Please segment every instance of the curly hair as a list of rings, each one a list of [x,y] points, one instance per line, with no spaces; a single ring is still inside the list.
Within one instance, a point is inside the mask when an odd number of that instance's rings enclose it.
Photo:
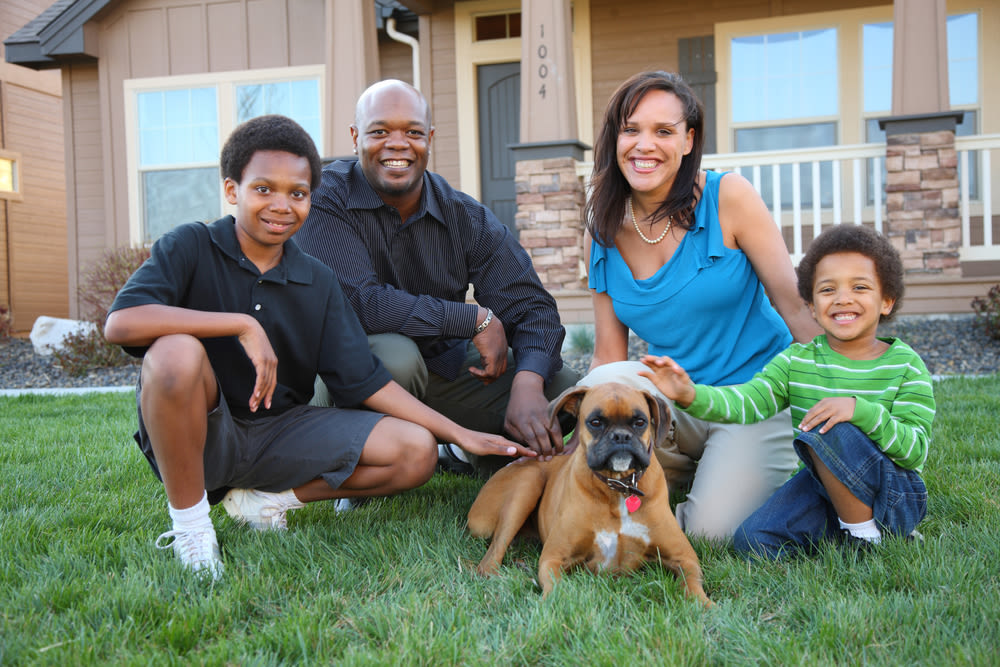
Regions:
[[[879,318],[881,322],[891,320],[899,309],[905,290],[903,264],[898,251],[887,238],[873,229],[862,225],[848,224],[839,224],[827,229],[814,239],[797,267],[798,291],[801,297],[809,304],[813,304],[813,289],[816,267],[820,260],[831,254],[852,252],[860,254],[872,260],[875,266],[876,274],[884,297],[893,300],[895,305],[890,313]]]
[[[246,167],[255,153],[259,151],[282,151],[307,159],[310,166],[310,187],[315,190],[320,185],[322,164],[314,142],[307,132],[295,121],[285,116],[273,114],[259,116],[243,122],[234,129],[223,147],[220,158],[222,176],[239,183]]]
[[[628,118],[633,114],[645,95],[651,91],[660,90],[677,95],[683,108],[686,127],[694,130],[692,151],[683,157],[679,170],[666,200],[662,202],[651,218],[655,221],[673,215],[675,223],[687,229],[692,227],[695,200],[698,194],[697,183],[704,146],[704,113],[702,104],[691,88],[678,74],[661,71],[648,71],[633,75],[618,88],[608,102],[594,147],[594,165],[590,183],[591,192],[586,204],[585,217],[589,233],[601,246],[610,247],[618,230],[630,188],[617,163],[617,147],[618,137]]]

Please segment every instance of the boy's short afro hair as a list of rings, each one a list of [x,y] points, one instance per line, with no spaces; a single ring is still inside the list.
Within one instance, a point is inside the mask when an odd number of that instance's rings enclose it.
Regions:
[[[282,115],[262,115],[243,122],[235,128],[223,147],[220,158],[222,177],[231,179],[237,183],[241,182],[245,168],[255,153],[259,151],[282,151],[307,159],[311,169],[310,186],[314,191],[320,184],[322,164],[316,146],[307,132],[294,120]]]
[[[813,288],[816,267],[820,260],[831,254],[853,252],[866,256],[873,261],[883,296],[894,300],[895,304],[890,314],[881,316],[880,321],[888,321],[898,312],[905,290],[902,260],[897,250],[886,237],[871,228],[860,225],[845,223],[828,228],[813,240],[797,268],[799,295],[809,304],[813,304]]]

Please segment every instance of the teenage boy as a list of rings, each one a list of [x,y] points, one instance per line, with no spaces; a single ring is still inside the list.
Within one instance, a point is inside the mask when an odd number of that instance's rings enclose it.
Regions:
[[[260,530],[286,528],[286,512],[316,500],[396,494],[424,483],[435,471],[438,439],[457,443],[471,452],[529,456],[534,453],[500,437],[467,430],[420,403],[399,386],[371,353],[354,311],[347,305],[333,271],[301,251],[291,239],[309,214],[311,190],[319,184],[321,163],[311,138],[297,123],[280,115],[253,118],[235,129],[221,152],[225,197],[236,212],[210,224],[184,223],[155,242],[151,255],[117,295],[105,326],[105,337],[143,360],[137,395],[139,445],[164,485],[174,528],[157,539],[160,549],[172,546],[185,566],[218,579],[223,569],[208,506],[221,498],[229,515]],[[339,408],[308,406],[318,374]]]
[[[732,423],[749,423],[765,419],[790,405],[795,431],[795,448],[804,466],[736,530],[733,544],[739,553],[772,558],[813,547],[822,540],[841,539],[864,546],[880,543],[883,533],[909,536],[926,513],[927,490],[919,474],[926,460],[935,408],[931,378],[921,358],[900,339],[876,337],[879,322],[891,318],[903,295],[903,270],[899,254],[885,237],[861,225],[838,225],[816,237],[798,268],[798,290],[825,333],[807,344],[792,344],[746,384],[724,387],[694,385],[685,371],[669,358],[648,356],[642,360],[650,370],[641,373],[681,409],[705,420]]]

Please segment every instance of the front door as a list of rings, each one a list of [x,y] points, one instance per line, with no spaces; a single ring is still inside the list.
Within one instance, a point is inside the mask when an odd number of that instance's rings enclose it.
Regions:
[[[519,143],[520,89],[520,62],[477,66],[480,151],[481,199],[512,232],[517,238],[517,230],[515,225],[516,201],[514,181],[515,171],[515,161],[510,146]]]

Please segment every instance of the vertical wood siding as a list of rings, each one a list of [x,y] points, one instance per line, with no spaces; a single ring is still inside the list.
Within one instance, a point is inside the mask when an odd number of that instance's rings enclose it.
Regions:
[[[2,89],[5,148],[21,154],[20,166],[22,201],[8,202],[7,232],[9,247],[9,294],[15,329],[21,331],[29,330],[39,315],[66,316],[68,309],[68,297],[65,186],[61,98],[17,85],[4,84]]]

